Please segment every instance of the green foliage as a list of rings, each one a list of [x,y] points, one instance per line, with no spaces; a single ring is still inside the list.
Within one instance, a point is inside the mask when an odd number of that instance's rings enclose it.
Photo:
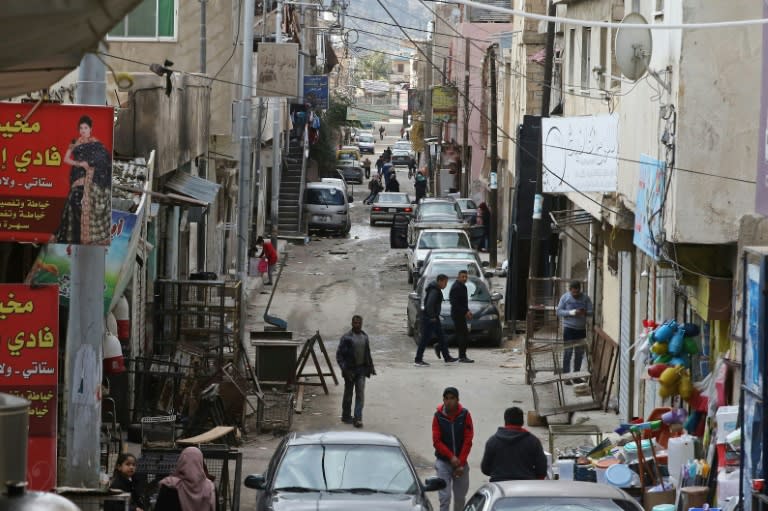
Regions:
[[[319,134],[318,142],[310,146],[310,158],[317,163],[320,176],[335,175],[336,151],[337,141],[341,139],[341,129],[346,121],[346,114],[349,101],[345,98],[337,96],[332,96],[329,100],[329,108],[321,116],[321,123]]]
[[[373,53],[359,59],[355,78],[358,80],[386,80],[390,72],[390,58],[382,53]]]

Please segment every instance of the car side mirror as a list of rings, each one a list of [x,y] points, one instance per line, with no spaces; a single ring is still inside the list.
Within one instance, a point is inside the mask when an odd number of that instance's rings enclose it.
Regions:
[[[257,490],[262,490],[266,488],[266,479],[264,475],[258,474],[253,474],[247,476],[244,481],[244,485],[249,488]]]
[[[446,486],[445,480],[439,477],[430,477],[425,480],[425,491],[436,491],[444,489]]]
[[[482,263],[481,264],[483,268],[484,266],[484,268],[489,266],[490,265],[489,261],[482,261]]]
[[[502,300],[503,296],[501,293],[495,292],[491,294],[491,300],[494,301],[498,301]]]
[[[488,279],[494,277],[495,275],[496,274],[492,271],[487,271],[489,272],[484,272],[484,277]]]
[[[418,293],[416,292],[410,292],[408,296],[410,300],[418,300],[419,298]]]

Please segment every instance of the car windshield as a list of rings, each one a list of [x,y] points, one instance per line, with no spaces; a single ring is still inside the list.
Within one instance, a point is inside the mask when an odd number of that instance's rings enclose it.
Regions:
[[[491,296],[486,286],[477,280],[468,280],[466,284],[469,300],[477,302],[491,302]],[[446,288],[442,290],[444,300],[449,301],[449,295],[451,287],[455,281],[455,278],[450,278],[446,287]]]
[[[365,135],[361,135],[359,136],[358,137],[358,141],[364,143],[372,143],[375,141],[374,140],[372,136]]]
[[[458,248],[469,248],[469,243],[466,234],[462,232],[449,232],[443,231],[441,232],[424,232],[420,237],[418,248],[421,249]]]
[[[407,156],[409,155],[409,151],[404,149],[396,149],[394,150],[393,151],[393,156],[397,155],[400,156]]]
[[[355,155],[353,153],[349,152],[343,152],[339,153],[337,158],[339,161],[344,160],[353,160],[355,159]]]
[[[358,164],[357,160],[351,159],[347,160],[338,160],[337,164],[342,167],[350,167],[357,166]]]
[[[465,210],[472,210],[477,209],[477,207],[473,200],[469,199],[459,199],[458,202],[461,208]]]
[[[455,261],[439,260],[432,263],[431,264],[428,276],[441,274],[450,275],[457,275],[460,270],[464,270],[467,271],[470,277],[479,277],[480,275],[477,265],[475,263],[462,261]]]
[[[376,202],[380,203],[397,204],[409,204],[409,202],[407,194],[403,194],[381,193],[377,198]]]
[[[502,498],[496,501],[492,508],[495,511],[609,511],[633,511],[638,508],[626,501],[596,498],[581,498],[577,499],[566,497],[515,497],[513,498]]]
[[[319,205],[344,205],[344,198],[343,194],[340,190],[333,188],[318,188],[314,189],[306,189],[306,201],[308,204]]]
[[[468,252],[439,252],[430,254],[429,258],[433,260],[442,259],[459,259],[476,260],[474,253]]]
[[[410,143],[408,142],[396,142],[394,148],[396,149],[400,149],[408,151],[410,151],[412,147]]]
[[[419,486],[402,450],[394,446],[364,445],[334,445],[295,445],[288,448],[277,470],[274,481],[274,490],[286,488],[322,491],[334,491],[341,492],[346,490],[365,491],[399,494],[416,494]]]
[[[449,203],[443,203],[439,202],[437,203],[430,203],[422,204],[419,208],[420,217],[425,218],[440,216],[451,215],[456,216],[456,211],[453,204]]]

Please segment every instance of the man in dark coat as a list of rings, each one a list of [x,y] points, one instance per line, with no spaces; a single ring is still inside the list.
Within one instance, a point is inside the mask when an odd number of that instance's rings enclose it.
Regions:
[[[459,361],[450,355],[440,322],[440,316],[443,299],[442,291],[447,286],[448,278],[445,274],[439,274],[437,279],[429,284],[425,290],[424,307],[422,314],[420,326],[421,339],[417,349],[414,364],[418,367],[428,366],[430,364],[423,360],[423,355],[429,342],[433,339],[437,339],[439,353],[447,364]]]
[[[342,422],[354,424],[357,428],[363,428],[362,415],[364,403],[365,379],[376,374],[371,355],[370,344],[368,336],[362,329],[363,318],[356,314],[352,319],[352,328],[341,337],[337,350],[336,356],[344,381],[344,391],[342,403]],[[354,416],[351,414],[353,389],[355,395]]]
[[[481,469],[484,474],[490,477],[490,482],[510,480],[525,480],[544,479],[547,474],[547,461],[540,440],[523,427],[523,411],[517,407],[512,407],[505,410],[504,415],[505,426],[498,428],[497,432],[487,440],[481,464]]]
[[[416,203],[419,203],[421,199],[426,196],[427,188],[427,179],[421,171],[418,171],[416,174],[414,184]]]
[[[472,363],[475,361],[469,358],[466,352],[469,333],[467,321],[472,319],[473,315],[469,308],[468,291],[466,285],[468,278],[468,272],[462,269],[451,287],[449,295],[449,299],[451,306],[451,316],[455,329],[456,341],[459,352],[459,362],[464,363]]]
[[[400,190],[399,181],[397,180],[395,172],[393,171],[388,181],[386,191],[389,192],[399,192]]]

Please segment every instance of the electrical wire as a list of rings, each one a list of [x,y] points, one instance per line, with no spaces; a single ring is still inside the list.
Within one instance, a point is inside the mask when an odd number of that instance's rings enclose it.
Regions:
[[[712,29],[733,28],[768,24],[768,18],[760,18],[754,19],[696,23],[657,24],[624,23],[593,20],[585,20],[533,13],[517,9],[502,7],[491,4],[486,4],[470,0],[426,0],[437,3],[455,3],[490,11],[505,13],[526,19],[558,23],[576,26],[610,28],[635,29],[668,30]]]
[[[218,76],[228,64],[231,60],[235,54],[239,43],[240,33],[240,25],[239,21],[241,16],[242,2],[244,0],[239,0],[238,4],[238,8],[237,21],[238,19],[235,41],[233,45],[232,51],[229,56],[214,75],[212,77],[209,82],[209,85],[218,78]],[[254,0],[247,0],[252,1]]]
[[[399,28],[398,25],[384,21],[376,20],[359,16],[357,16],[347,13],[346,16],[363,21],[370,23],[374,23]],[[427,29],[418,28],[414,27],[408,27],[404,26],[402,27],[408,30],[412,30],[421,32],[425,32],[431,34],[444,36],[451,37],[457,37],[452,35],[440,32],[432,32]],[[494,42],[486,39],[472,38],[465,36],[461,36],[462,38],[466,38],[477,41],[488,42]]]

